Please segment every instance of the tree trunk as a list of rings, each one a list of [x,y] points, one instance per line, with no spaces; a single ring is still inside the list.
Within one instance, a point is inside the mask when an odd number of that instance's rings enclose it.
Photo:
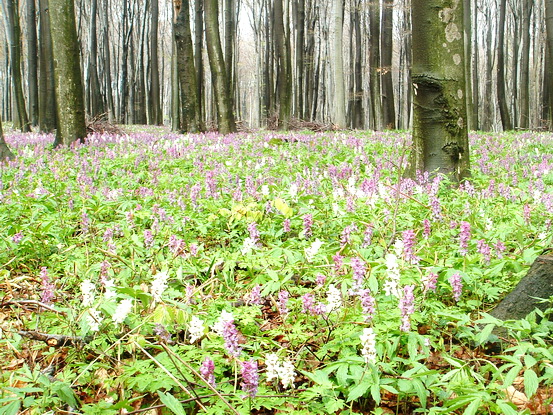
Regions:
[[[471,74],[472,64],[471,66],[472,58],[472,19],[471,4],[472,0],[464,0],[464,39],[465,53],[464,55],[466,87],[467,117],[467,126],[469,131],[475,129],[474,125],[473,114],[472,89],[472,79]]]
[[[380,6],[378,1],[372,1],[369,6],[369,23],[370,27],[369,54],[369,61],[370,71],[369,78],[370,86],[371,122],[370,124],[373,129],[380,130],[382,125],[381,120],[382,120],[380,82],[380,35]]]
[[[103,113],[104,111],[103,99],[101,94],[101,90],[98,73],[98,59],[97,36],[97,18],[98,0],[91,0],[89,31],[89,50],[87,70],[86,90],[88,115],[93,118]]]
[[[26,10],[27,18],[27,80],[29,101],[29,117],[32,126],[38,126],[39,114],[38,89],[38,60],[37,37],[36,14],[35,0],[27,0],[27,6]]]
[[[218,7],[217,0],[204,0],[204,5],[206,36],[206,40],[211,72],[212,76],[217,108],[217,121],[219,133],[226,134],[236,132],[236,127],[230,94],[228,87],[229,83],[227,76],[219,32]]]
[[[522,35],[522,55],[520,63],[520,128],[527,129],[530,125],[530,86],[529,82],[530,68],[530,54],[531,50],[530,43],[530,22],[533,6],[533,1],[529,0],[522,0],[522,23],[521,27]]]
[[[69,145],[78,140],[82,141],[86,136],[86,128],[83,89],[80,67],[80,58],[78,41],[75,23],[75,12],[73,0],[50,0],[51,25],[57,29],[52,31],[52,38],[55,67],[55,79],[58,127],[54,146]]]
[[[14,0],[7,0],[2,3],[6,20],[6,32],[10,46],[10,59],[13,88],[13,93],[15,100],[14,123],[14,127],[19,129],[23,132],[30,132],[30,126],[25,105],[25,100],[23,91],[21,69],[21,31],[20,27],[18,1]]]
[[[352,129],[362,129],[364,126],[363,111],[363,96],[362,73],[362,52],[361,29],[361,21],[360,10],[361,4],[360,0],[356,0],[350,11],[351,38],[350,63],[351,69],[349,107],[348,111],[349,117],[349,124]]]
[[[342,129],[346,128],[345,93],[344,66],[343,57],[343,19],[344,13],[343,4],[343,0],[333,0],[332,21],[332,39],[333,45],[330,56],[332,63],[332,68],[334,92],[332,101],[333,107],[333,122],[337,128]]]
[[[499,6],[498,37],[498,47],[497,78],[497,90],[499,109],[503,130],[512,130],[513,128],[509,112],[506,94],[505,67],[505,45],[504,36],[506,28],[505,22],[506,12],[506,0],[501,0]]]
[[[200,125],[200,129],[204,129],[205,107],[205,87],[204,74],[203,55],[204,37],[203,0],[195,0],[195,18],[194,22],[195,26],[194,54],[195,58],[196,80],[196,94],[198,106],[198,118]]]
[[[177,69],[180,87],[180,102],[181,130],[184,132],[196,132],[200,130],[198,114],[199,115],[197,95],[196,74],[194,63],[194,54],[190,26],[190,17],[189,0],[183,0],[180,8],[176,10],[177,16],[174,26],[174,31],[176,44],[177,60]]]
[[[104,24],[103,31],[104,61],[103,80],[105,91],[105,108],[107,108],[109,121],[113,122],[115,118],[115,109],[112,85],[110,45],[109,30],[109,19],[108,17],[110,12],[108,0],[104,0],[103,5],[103,18]]]
[[[163,115],[160,103],[160,87],[159,68],[158,45],[158,31],[159,9],[159,5],[158,0],[152,0],[151,6],[150,47],[150,56],[151,60],[150,77],[149,100],[149,106],[150,110],[149,119],[150,124],[157,125],[161,125],[163,122]]]
[[[469,153],[468,134],[466,121],[465,80],[463,58],[464,54],[463,35],[463,5],[461,1],[440,0],[412,0],[413,38],[412,44],[413,64],[412,78],[414,94],[413,148],[411,152],[409,175],[413,176],[419,171],[447,174],[452,180],[459,181],[469,176]]]
[[[385,129],[396,129],[394,94],[393,86],[392,69],[393,41],[393,0],[385,0],[383,5],[382,28],[381,33],[382,37],[381,42],[381,65],[380,69],[382,94],[382,123]]]
[[[39,40],[40,44],[39,53],[39,69],[40,73],[39,90],[39,128],[41,132],[53,132],[56,128],[56,106],[55,91],[54,68],[50,23],[49,6],[48,0],[39,0],[39,11],[40,35]]]
[[[0,116],[0,162],[2,162],[6,160],[7,159],[13,159],[14,155],[10,150],[6,143],[3,134],[3,132],[1,118]]]
[[[292,88],[291,65],[291,57],[290,42],[285,29],[284,23],[283,0],[274,0],[274,39],[276,51],[277,71],[277,99],[279,111],[278,125],[279,129],[287,130],[289,127],[289,123],[291,115],[292,105]]]
[[[548,121],[549,129],[553,129],[553,0],[545,0],[547,43],[546,74],[547,74],[544,80],[546,87],[547,94],[544,94],[545,101],[544,110],[545,119]]]
[[[295,49],[296,55],[296,113],[299,119],[304,119],[304,74],[305,68],[304,64],[305,48],[305,0],[295,0],[296,8],[296,45]]]

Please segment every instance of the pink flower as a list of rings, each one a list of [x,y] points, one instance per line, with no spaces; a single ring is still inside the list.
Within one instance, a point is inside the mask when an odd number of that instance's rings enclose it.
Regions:
[[[459,251],[462,256],[466,256],[468,253],[468,244],[470,240],[471,236],[471,224],[465,221],[462,221],[460,225],[461,230],[460,228],[459,241],[460,247]]]
[[[242,381],[241,386],[243,391],[253,399],[257,393],[259,381],[258,366],[257,362],[253,360],[241,362],[242,369],[241,373],[242,377]]]
[[[455,301],[459,301],[462,295],[463,286],[462,282],[462,278],[460,274],[458,273],[453,273],[449,278],[449,282],[452,288]]]
[[[41,287],[42,289],[41,298],[41,302],[45,304],[50,304],[54,297],[54,292],[55,286],[51,280],[46,267],[42,267],[39,275],[41,279],[42,283]]]
[[[313,218],[311,214],[305,214],[303,218],[304,235],[307,239],[311,237],[312,236],[312,232]]]
[[[376,311],[375,308],[375,300],[371,293],[370,289],[361,289],[358,293],[359,298],[360,298],[364,316],[366,322],[371,321]]]
[[[206,357],[202,363],[200,369],[200,373],[202,376],[207,382],[209,384],[214,387],[215,387],[215,379],[214,372],[215,366],[214,368],[214,363],[210,358]]]
[[[404,332],[409,332],[411,328],[410,316],[414,313],[414,285],[408,285],[404,287],[404,292],[402,298],[400,299],[399,306],[401,313],[401,323],[400,330]]]

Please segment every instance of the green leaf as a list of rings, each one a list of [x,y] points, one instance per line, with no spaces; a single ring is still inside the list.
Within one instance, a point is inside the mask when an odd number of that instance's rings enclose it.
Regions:
[[[427,398],[429,394],[428,390],[425,387],[423,383],[420,379],[413,379],[412,381],[412,385],[415,390],[416,391],[419,398],[422,406],[425,408],[427,403]]]
[[[524,387],[525,393],[528,398],[532,397],[538,389],[539,383],[538,377],[534,370],[530,369],[527,369],[524,373]]]
[[[371,395],[377,406],[378,405],[379,405],[381,400],[381,396],[380,387],[378,384],[373,384],[371,387]]]
[[[333,388],[333,384],[330,380],[327,374],[325,373],[321,370],[317,370],[313,373],[307,372],[303,372],[304,374],[305,375],[315,383],[329,388]]]
[[[52,390],[58,395],[61,400],[70,406],[76,408],[78,405],[75,394],[71,387],[67,384],[62,382],[57,382],[52,385]]]
[[[475,415],[477,412],[481,404],[481,398],[477,398],[470,404],[467,407],[463,413],[463,415]]]
[[[482,331],[481,331],[477,341],[478,344],[482,344],[486,342],[490,336],[492,332],[495,327],[495,324],[487,324]]]
[[[513,404],[512,403],[508,403],[504,401],[497,401],[496,403],[500,410],[503,415],[518,415],[518,411],[515,409]]]
[[[186,412],[183,407],[181,403],[172,395],[163,393],[162,391],[158,390],[157,393],[159,397],[163,404],[175,414],[178,415],[186,415]]]
[[[359,398],[365,394],[371,386],[370,378],[367,375],[360,383],[351,389],[348,395],[347,401],[349,402],[357,400]]]
[[[21,400],[15,400],[17,401],[13,401],[7,405],[0,408],[0,415],[17,415],[19,412],[21,404]]]

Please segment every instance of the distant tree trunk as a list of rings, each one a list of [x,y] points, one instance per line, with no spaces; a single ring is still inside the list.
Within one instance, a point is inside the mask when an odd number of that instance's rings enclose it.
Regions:
[[[522,23],[521,27],[522,35],[522,55],[520,63],[520,127],[525,129],[529,128],[530,112],[530,86],[529,82],[530,68],[530,55],[531,51],[530,40],[530,22],[533,6],[533,1],[529,0],[522,0]]]
[[[463,5],[461,1],[453,2],[446,0],[412,0],[413,47],[412,45],[413,63],[412,79],[414,90],[413,148],[411,152],[409,174],[413,176],[419,171],[447,174],[452,180],[460,181],[469,175],[469,146],[466,120],[465,81],[463,58],[464,54],[463,35]]]
[[[304,105],[305,101],[304,96],[304,86],[305,66],[304,62],[305,50],[305,0],[295,0],[296,8],[296,45],[295,49],[296,55],[296,113],[299,119],[304,119]]]
[[[382,28],[381,33],[382,37],[381,46],[381,73],[382,103],[382,122],[385,129],[396,129],[394,94],[392,72],[393,38],[393,0],[385,0],[383,5]]]
[[[177,17],[174,26],[174,31],[176,44],[177,60],[177,69],[180,87],[180,102],[181,130],[184,132],[195,132],[200,131],[198,103],[197,97],[196,72],[194,64],[194,54],[190,26],[190,6],[188,0],[183,0],[181,6],[177,10]]]
[[[472,79],[471,74],[472,64],[471,66],[472,58],[472,13],[471,8],[472,0],[464,0],[464,39],[465,53],[464,55],[466,87],[467,117],[467,126],[469,131],[475,129],[473,117],[472,86]]]
[[[91,0],[89,31],[89,49],[87,70],[86,89],[88,115],[93,118],[103,113],[104,109],[103,101],[98,73],[98,58],[97,35],[97,18],[98,0]]]
[[[7,0],[2,3],[6,20],[6,32],[10,46],[10,59],[13,90],[13,94],[15,99],[14,126],[23,132],[27,132],[31,131],[26,109],[22,83],[21,66],[21,32],[19,20],[18,0]]]
[[[497,90],[499,109],[503,130],[512,130],[513,128],[509,112],[506,94],[505,67],[505,40],[504,42],[506,26],[505,24],[506,10],[506,0],[500,0],[499,9],[498,34],[498,51],[497,74]]]
[[[473,59],[471,63],[472,67],[472,108],[473,112],[472,117],[474,128],[476,130],[480,129],[479,108],[479,74],[480,70],[479,65],[479,46],[478,37],[476,34],[474,41],[474,49],[475,51]],[[478,10],[476,4],[474,8],[472,29],[474,33],[478,33]]]
[[[333,115],[332,119],[337,128],[342,129],[346,128],[345,93],[344,66],[343,57],[343,19],[344,13],[343,4],[343,0],[333,0],[332,21],[332,39],[333,45],[330,56],[331,58],[334,90],[332,102],[333,106]]]
[[[7,159],[13,159],[14,155],[10,150],[7,144],[4,139],[2,126],[1,117],[0,118],[0,162],[4,161]]]
[[[235,6],[236,8],[235,0],[224,0],[224,59],[225,63],[228,85],[232,108],[237,108],[234,104],[235,100],[236,77],[235,64],[236,23],[235,18]]]
[[[159,68],[158,45],[158,31],[159,9],[159,5],[158,0],[152,0],[151,7],[151,18],[150,51],[151,63],[150,72],[149,105],[150,111],[149,118],[150,124],[157,125],[161,125],[163,122],[163,115],[160,102],[160,87]]]
[[[51,25],[57,29],[52,31],[52,37],[55,68],[55,78],[58,126],[54,146],[69,145],[75,141],[84,139],[87,133],[86,128],[83,89],[80,67],[80,57],[78,41],[75,23],[75,12],[73,0],[50,0]]]
[[[38,126],[39,116],[38,87],[38,60],[37,37],[36,14],[35,0],[27,0],[27,6],[26,10],[27,18],[27,80],[29,101],[29,116],[31,124],[34,126]]]
[[[105,91],[105,107],[108,111],[108,118],[110,122],[113,122],[115,118],[115,109],[112,84],[111,67],[111,62],[109,30],[109,19],[108,17],[110,12],[108,0],[104,0],[103,5],[103,22],[104,20],[103,33],[104,61],[103,80]]]
[[[128,66],[129,44],[131,39],[133,28],[133,21],[129,21],[129,9],[130,5],[125,0],[122,4],[121,29],[121,64],[119,86],[119,122],[124,124],[127,120],[127,104],[129,88],[128,87]]]
[[[549,130],[553,129],[553,0],[545,0],[546,20],[547,42],[546,73],[547,74],[544,80],[546,84],[546,89],[547,93],[544,93],[544,117],[548,122]]]
[[[362,67],[362,50],[361,27],[361,15],[360,11],[361,5],[361,0],[355,0],[350,12],[351,28],[351,46],[350,55],[352,74],[351,73],[350,90],[349,107],[348,111],[349,115],[349,124],[351,128],[358,129],[364,128],[363,103]]]
[[[382,110],[381,112],[380,71],[381,71],[380,64],[380,6],[378,1],[369,2],[369,23],[370,27],[369,54],[369,61],[370,71],[369,78],[370,86],[371,122],[370,124],[373,129],[377,130],[381,130]]]
[[[279,111],[279,129],[287,130],[289,127],[289,123],[291,115],[292,105],[292,86],[290,41],[285,29],[284,23],[283,0],[274,0],[274,39],[276,51],[277,71],[277,99]]]
[[[174,131],[181,131],[180,110],[180,95],[179,76],[178,72],[176,46],[176,42],[174,38],[174,30],[173,33],[172,51],[171,58],[171,129]],[[175,14],[175,11],[173,7],[173,14]],[[175,20],[173,17],[173,21]]]
[[[142,26],[137,34],[138,40],[138,47],[136,61],[131,58],[131,62],[135,62],[134,82],[131,84],[135,86],[132,90],[133,94],[133,98],[131,101],[133,105],[133,123],[143,125],[147,123],[146,104],[145,70],[145,63],[148,59],[145,55],[146,33],[147,12],[149,7],[149,0],[144,0],[143,9],[141,20],[138,19]]]
[[[315,36],[315,29],[318,17],[318,7],[314,6],[312,2],[309,2],[308,12],[306,13],[307,23],[305,62],[305,83],[304,118],[313,119],[312,113],[313,103],[313,98],[317,89],[315,81],[315,71],[316,67],[315,56],[315,47],[316,43]]]
[[[194,54],[195,58],[196,80],[196,93],[198,105],[198,118],[201,128],[203,128],[205,115],[205,90],[203,54],[204,41],[203,43],[204,35],[203,0],[195,0],[195,18],[194,22],[195,26]]]
[[[218,7],[217,0],[204,0],[204,10],[207,48],[215,95],[217,108],[217,121],[219,133],[224,134],[232,133],[236,131],[236,127],[229,88],[229,82],[226,71],[219,30],[218,11]]]
[[[40,73],[39,92],[39,128],[41,132],[53,132],[56,128],[56,106],[55,91],[54,68],[50,22],[49,7],[48,0],[39,0],[39,13],[40,35],[39,40],[40,44],[39,53],[39,69]]]

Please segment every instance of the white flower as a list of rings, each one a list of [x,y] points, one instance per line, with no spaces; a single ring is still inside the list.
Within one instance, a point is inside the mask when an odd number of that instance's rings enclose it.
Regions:
[[[278,358],[277,354],[273,353],[271,353],[266,356],[265,365],[266,363],[266,377],[268,382],[278,377],[279,365]]]
[[[296,195],[297,196],[298,191],[298,187],[297,184],[293,183],[290,186],[289,190],[289,194],[293,199]]]
[[[386,296],[393,295],[399,299],[401,295],[399,287],[400,276],[400,272],[398,264],[398,259],[396,255],[392,254],[387,254],[385,258],[386,259],[387,273],[387,279],[384,284],[383,288]]]
[[[103,320],[103,318],[100,311],[94,308],[90,308],[88,311],[88,315],[86,317],[87,323],[89,327],[91,332],[97,332],[101,323]]]
[[[256,247],[256,242],[253,238],[247,237],[246,237],[243,243],[241,250],[242,255],[246,255],[250,253],[252,250],[252,249]]]
[[[154,277],[151,286],[151,293],[155,301],[161,301],[161,297],[163,293],[167,287],[168,274],[164,272],[158,272]]]
[[[312,262],[315,256],[316,255],[323,244],[321,240],[317,238],[311,245],[309,248],[305,248],[305,255],[308,262]]]
[[[133,304],[131,299],[124,299],[118,304],[114,313],[112,317],[112,319],[115,324],[119,324],[123,323],[123,322],[130,312],[132,308]]]
[[[327,292],[327,310],[329,313],[333,311],[342,307],[342,301],[341,294],[340,290],[336,288],[334,284],[330,284],[330,285]]]
[[[293,383],[295,379],[296,375],[295,369],[293,363],[289,360],[284,360],[278,369],[278,374],[280,378],[281,383],[284,388],[293,387]]]
[[[361,355],[362,355],[366,363],[374,363],[376,360],[376,336],[372,328],[369,327],[364,329],[360,339],[362,347]]]
[[[222,310],[220,317],[212,327],[212,331],[221,336],[222,336],[224,329],[225,323],[228,322],[232,322],[234,321],[234,317],[232,313],[225,311],[227,310]]]
[[[262,184],[261,192],[264,196],[268,196],[270,192],[269,190],[269,186],[265,184],[263,186]]]
[[[397,239],[394,244],[394,251],[396,256],[398,257],[402,257],[403,255],[404,247],[404,243],[402,239]]]
[[[105,298],[108,299],[116,297],[116,291],[112,288],[116,286],[113,279],[108,279],[106,278],[104,282],[105,291],[104,294]]]
[[[204,334],[205,329],[204,325],[204,321],[195,316],[193,316],[190,322],[188,329],[190,336],[190,342],[191,344],[201,338]]]
[[[89,279],[86,279],[81,283],[80,287],[82,295],[82,306],[84,307],[88,307],[92,305],[94,301],[95,297],[95,284],[92,283]]]

